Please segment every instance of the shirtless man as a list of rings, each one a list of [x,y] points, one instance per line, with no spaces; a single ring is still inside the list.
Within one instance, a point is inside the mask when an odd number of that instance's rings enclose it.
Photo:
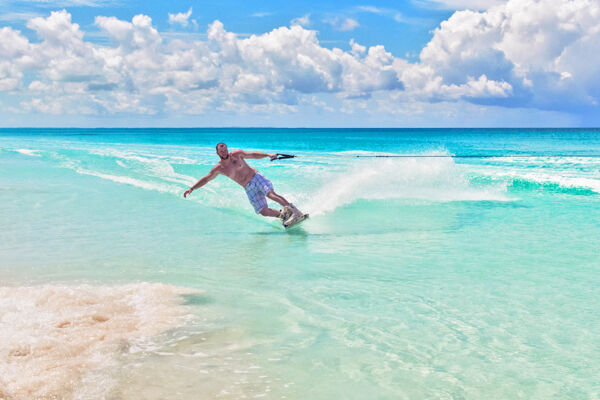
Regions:
[[[256,152],[251,153],[240,150],[235,150],[229,153],[226,143],[218,143],[215,150],[221,159],[211,170],[209,173],[184,192],[184,197],[192,193],[192,191],[203,186],[220,174],[225,175],[245,188],[246,193],[251,204],[253,205],[255,212],[267,217],[277,217],[282,219],[284,226],[288,225],[303,214],[296,207],[281,196],[275,193],[271,182],[246,163],[244,159],[258,159],[268,157],[275,159],[278,155]],[[266,197],[282,205],[283,209],[280,211],[275,210],[268,207]]]

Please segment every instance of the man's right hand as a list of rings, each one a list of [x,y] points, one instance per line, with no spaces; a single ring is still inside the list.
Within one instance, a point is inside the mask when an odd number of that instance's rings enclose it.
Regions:
[[[191,194],[193,190],[194,189],[190,188],[186,190],[183,195],[185,199],[187,196],[187,195]]]

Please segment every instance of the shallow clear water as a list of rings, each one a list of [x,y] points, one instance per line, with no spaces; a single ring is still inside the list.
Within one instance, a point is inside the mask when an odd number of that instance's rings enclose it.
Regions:
[[[285,398],[289,399],[508,398],[599,398],[600,320],[597,313],[600,284],[600,157],[600,130],[302,130],[266,129],[132,130],[20,130],[0,130],[0,397],[28,398],[53,395],[66,398]],[[185,200],[181,194],[217,161],[213,146],[221,140],[236,148],[298,154],[298,158],[283,161],[253,160],[249,162],[274,183],[275,189],[312,216],[300,229],[284,232],[275,221],[255,215],[241,187],[221,176]],[[354,156],[380,154],[457,155],[515,155],[501,158],[358,158]]]

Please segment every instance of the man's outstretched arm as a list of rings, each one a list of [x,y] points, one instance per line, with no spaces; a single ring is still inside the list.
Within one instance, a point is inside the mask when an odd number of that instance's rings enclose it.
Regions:
[[[194,190],[203,186],[210,181],[216,177],[220,172],[218,166],[214,166],[208,174],[199,180],[192,186],[184,192],[184,199],[188,195],[192,193],[193,191]]]
[[[238,150],[239,154],[244,158],[253,159],[259,159],[268,157],[272,160],[278,156],[276,154],[272,154],[259,152],[247,152],[242,150]]]

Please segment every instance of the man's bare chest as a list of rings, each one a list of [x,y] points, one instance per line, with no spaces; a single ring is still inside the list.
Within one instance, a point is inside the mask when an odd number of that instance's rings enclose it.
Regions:
[[[248,168],[248,166],[243,160],[235,158],[230,159],[227,163],[224,163],[223,168],[224,171],[227,175],[232,174],[236,174]]]

